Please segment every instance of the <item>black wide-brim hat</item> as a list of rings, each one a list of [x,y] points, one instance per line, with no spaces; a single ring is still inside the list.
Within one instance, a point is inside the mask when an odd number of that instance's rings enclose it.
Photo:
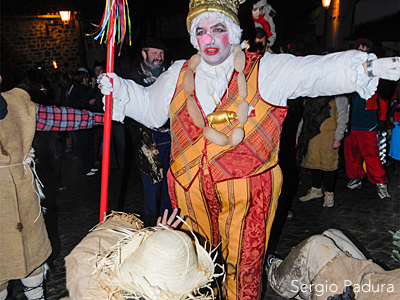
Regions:
[[[157,39],[149,36],[150,37],[146,37],[142,44],[142,49],[145,48],[152,48],[164,50],[165,53],[167,50],[167,48],[164,43]]]

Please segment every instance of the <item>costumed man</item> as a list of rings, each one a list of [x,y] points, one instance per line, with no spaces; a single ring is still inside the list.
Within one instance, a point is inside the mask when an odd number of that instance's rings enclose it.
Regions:
[[[281,296],[287,299],[293,298],[307,300],[326,300],[331,295],[340,293],[347,286],[351,288],[355,300],[394,300],[400,298],[400,269],[386,271],[376,263],[367,259],[364,255],[342,231],[335,229],[329,229],[320,234],[311,236],[294,247],[284,260],[272,257],[268,258],[267,263],[268,281],[271,287]]]
[[[400,75],[400,58],[389,58],[376,60],[375,56],[356,50],[320,56],[297,57],[287,54],[274,54],[266,53],[262,56],[243,52],[240,45],[241,30],[237,16],[239,2],[235,0],[192,0],[189,5],[187,25],[192,45],[200,51],[188,61],[177,61],[148,88],[144,88],[131,80],[124,80],[113,73],[104,74],[100,79],[102,94],[109,94],[113,91],[113,119],[121,121],[128,116],[150,127],[159,128],[171,117],[171,165],[168,174],[169,190],[173,207],[178,207],[187,218],[187,223],[201,236],[220,246],[227,274],[222,287],[225,299],[258,299],[261,292],[261,277],[263,260],[282,182],[281,170],[277,164],[281,127],[286,114],[287,99],[310,96],[341,94],[356,91],[367,98],[374,93],[380,76],[397,81]]]
[[[21,279],[25,296],[31,300],[44,299],[43,281],[45,277],[47,268],[45,262],[52,251],[44,223],[42,209],[39,195],[43,196],[39,181],[36,176],[32,143],[35,133],[35,129],[41,131],[67,131],[89,128],[97,124],[103,124],[103,113],[93,113],[65,107],[43,106],[32,102],[28,93],[19,87],[1,94],[0,143],[0,176],[1,180],[0,199],[0,226],[1,230],[0,241],[0,299],[5,300],[8,294],[7,290],[8,280]]]
[[[378,197],[382,200],[387,200],[391,198],[387,188],[388,179],[379,153],[378,144],[378,134],[385,131],[390,99],[384,99],[379,91],[367,98],[362,97],[362,95],[351,95],[350,134],[344,139],[344,150],[346,171],[347,177],[351,179],[346,186],[350,189],[361,189],[363,177],[367,176],[370,182],[376,185]],[[353,48],[368,53],[372,50],[373,44],[370,40],[361,38],[354,44]],[[366,172],[363,167],[363,161],[365,160]]]
[[[149,128],[136,121],[131,118],[127,117],[124,122],[131,135],[136,155],[136,160],[141,173],[145,203],[144,222],[146,226],[154,226],[158,217],[166,209],[171,212],[172,208],[171,202],[168,191],[167,174],[170,164],[170,159],[171,141],[169,119],[160,128]],[[142,56],[142,60],[133,66],[133,70],[125,78],[134,80],[138,84],[145,87],[152,85],[165,69],[163,65],[166,46],[160,41],[152,37],[147,37],[143,43],[141,52]]]

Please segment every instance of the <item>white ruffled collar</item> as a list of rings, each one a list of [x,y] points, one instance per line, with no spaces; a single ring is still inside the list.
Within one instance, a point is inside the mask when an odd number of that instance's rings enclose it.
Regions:
[[[214,93],[215,99],[220,99],[228,88],[228,84],[231,76],[234,69],[234,57],[232,53],[231,53],[226,60],[222,63],[216,66],[212,66],[206,63],[202,58],[199,64],[196,69],[196,80],[197,78],[201,81],[205,80],[207,88],[207,93],[211,98]]]
[[[196,72],[199,71],[203,72],[208,75],[217,74],[226,74],[231,73],[234,67],[233,63],[234,61],[234,57],[232,53],[231,53],[225,61],[218,65],[214,66],[212,66],[207,63],[201,58],[200,62],[196,69]]]

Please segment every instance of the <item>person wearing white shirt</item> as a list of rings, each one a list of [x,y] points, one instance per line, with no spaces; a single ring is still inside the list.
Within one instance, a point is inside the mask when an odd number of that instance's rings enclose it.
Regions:
[[[279,142],[282,123],[286,115],[287,100],[303,96],[335,95],[356,91],[367,100],[376,90],[379,77],[394,80],[400,77],[400,60],[396,58],[376,60],[375,56],[355,50],[320,56],[297,57],[287,54],[274,54],[266,53],[263,57],[242,51],[240,45],[241,31],[237,14],[238,0],[209,1],[191,0],[187,22],[192,45],[200,51],[188,61],[176,61],[151,87],[142,87],[129,80],[123,80],[111,72],[100,78],[102,93],[106,95],[113,92],[113,120],[122,121],[128,116],[151,128],[159,128],[171,117],[171,165],[168,174],[169,191],[173,207],[178,207],[192,229],[205,239],[220,247],[227,274],[222,287],[222,293],[226,299],[258,299],[261,292],[261,277],[263,260],[282,182],[282,175],[278,163]]]

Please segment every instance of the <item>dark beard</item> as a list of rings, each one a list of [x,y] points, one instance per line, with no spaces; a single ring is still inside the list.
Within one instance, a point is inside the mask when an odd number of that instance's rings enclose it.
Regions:
[[[146,61],[143,65],[143,66],[147,71],[151,72],[153,76],[157,77],[162,73],[164,68],[162,64],[159,66],[154,66],[152,62],[151,65],[147,60]]]

